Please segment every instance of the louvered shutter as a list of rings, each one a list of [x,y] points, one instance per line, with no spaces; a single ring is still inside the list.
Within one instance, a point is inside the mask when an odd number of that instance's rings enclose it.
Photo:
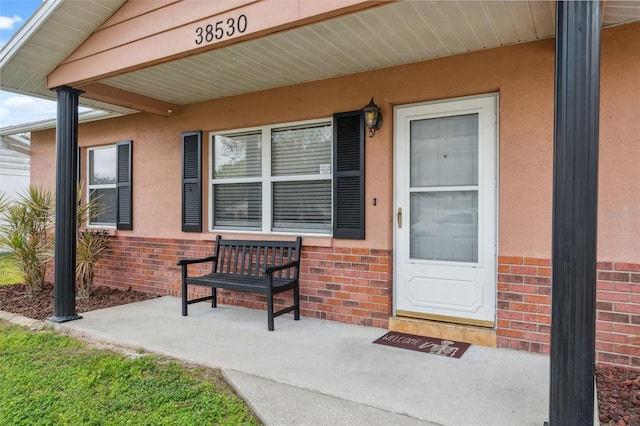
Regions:
[[[132,141],[124,141],[116,143],[117,155],[117,181],[116,185],[117,195],[117,229],[122,230],[133,230],[132,220],[133,216],[132,207]]]
[[[202,232],[202,186],[201,177],[202,173],[201,166],[201,151],[202,131],[200,131],[182,133],[182,232]]]
[[[334,114],[334,150],[333,185],[334,201],[333,224],[333,237],[344,239],[365,239],[364,202],[365,156],[365,131],[362,113],[359,109],[358,111],[340,113]]]
[[[81,158],[82,151],[82,147],[78,146],[77,150],[76,167],[76,181],[78,185],[80,185],[82,181],[81,166],[81,162],[82,156]]]

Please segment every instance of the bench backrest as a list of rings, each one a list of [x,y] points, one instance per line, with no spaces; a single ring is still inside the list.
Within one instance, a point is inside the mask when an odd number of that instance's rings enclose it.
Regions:
[[[262,276],[265,266],[278,266],[300,260],[301,242],[301,237],[297,237],[295,241],[262,241],[240,240],[223,240],[219,234],[216,239],[215,255],[217,259],[213,266],[213,272],[219,272],[237,275],[250,276]],[[294,279],[298,278],[298,267],[275,272],[273,277]]]

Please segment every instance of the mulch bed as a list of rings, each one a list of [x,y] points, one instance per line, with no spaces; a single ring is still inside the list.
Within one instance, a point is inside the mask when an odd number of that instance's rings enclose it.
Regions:
[[[640,426],[640,369],[606,366],[599,366],[596,370],[598,397],[599,417],[602,425],[613,426]],[[23,285],[10,285],[0,286],[0,310],[19,314],[30,318],[42,320],[53,315],[53,285],[49,283],[41,292],[32,298],[27,297]],[[80,313],[155,298],[156,294],[147,293],[131,290],[124,290],[95,286],[92,290],[92,295],[88,298],[76,300],[76,311]]]
[[[22,315],[31,319],[44,320],[53,315],[54,305],[54,289],[52,284],[47,283],[41,292],[37,294],[32,298],[28,298],[23,284],[0,286],[0,310]],[[129,289],[123,290],[99,286],[94,286],[90,297],[76,299],[76,312],[80,313],[135,302],[156,298],[157,294],[141,292]]]
[[[596,374],[598,397],[599,417],[602,425],[629,426],[640,426],[640,370],[637,369],[607,366],[596,368]]]

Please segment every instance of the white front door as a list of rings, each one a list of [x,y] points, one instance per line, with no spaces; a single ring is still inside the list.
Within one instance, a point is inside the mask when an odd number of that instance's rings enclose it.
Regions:
[[[495,320],[496,290],[496,114],[497,94],[433,103],[395,107],[395,198],[394,301],[396,315],[488,326],[492,326]]]

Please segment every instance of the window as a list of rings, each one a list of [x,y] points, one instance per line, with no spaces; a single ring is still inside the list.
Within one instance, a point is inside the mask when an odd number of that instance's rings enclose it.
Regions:
[[[88,188],[89,200],[100,204],[100,213],[91,218],[90,225],[99,225],[116,226],[116,220],[117,195],[116,180],[117,166],[116,157],[116,145],[112,146],[90,149],[88,155],[89,155],[88,162],[89,175],[88,180]]]
[[[113,145],[88,149],[88,197],[90,201],[96,200],[101,206],[100,211],[90,220],[89,225],[104,226],[115,226],[119,229],[128,230],[132,229],[132,176],[131,172],[132,156],[132,141],[123,141]]]
[[[214,227],[225,227],[255,229],[262,229],[262,132],[257,132],[222,135],[215,135],[213,143],[213,197]]]
[[[265,126],[261,128],[213,135],[211,142],[211,176],[212,228],[225,229],[240,229],[264,231],[304,231],[330,234],[332,227],[332,156],[333,134],[331,121],[316,121],[289,125]]]

